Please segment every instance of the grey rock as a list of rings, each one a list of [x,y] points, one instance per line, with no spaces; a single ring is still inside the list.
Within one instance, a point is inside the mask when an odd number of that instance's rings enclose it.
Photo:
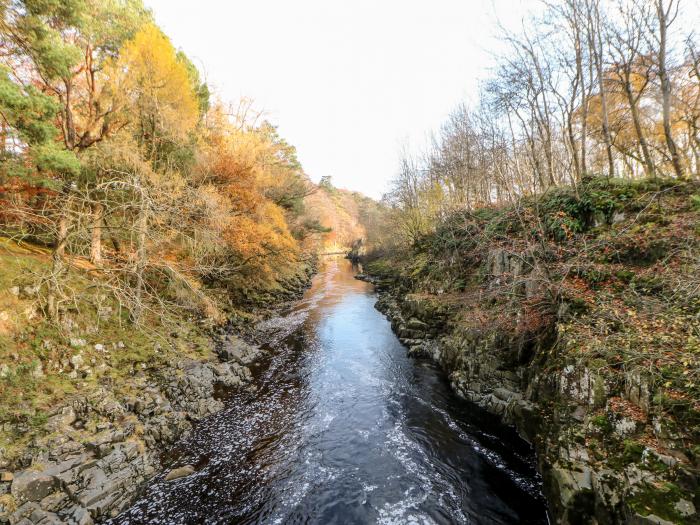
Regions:
[[[69,511],[65,513],[66,519],[66,523],[73,525],[92,525],[94,522],[87,509],[80,506],[76,506]]]
[[[628,418],[622,418],[614,422],[614,430],[617,435],[624,436],[633,433],[637,427],[636,422]]]
[[[40,288],[40,286],[36,285],[30,285],[22,288],[21,291],[22,295],[28,298],[34,298],[38,295]]]
[[[61,509],[65,504],[69,496],[64,492],[54,492],[42,499],[40,503],[40,507],[44,510],[52,512],[55,512]]]
[[[59,487],[58,480],[53,476],[47,475],[43,472],[29,471],[23,471],[16,475],[12,483],[11,490],[12,495],[19,501],[39,501],[46,497]]]
[[[694,503],[685,499],[679,499],[674,505],[674,509],[681,515],[685,517],[691,516],[696,513],[696,509]]]
[[[79,338],[70,338],[69,343],[72,348],[78,349],[83,347],[87,345],[87,343],[85,339]]]
[[[77,418],[74,409],[71,407],[63,407],[54,415],[49,418],[47,422],[47,428],[52,431],[56,431],[74,423]]]
[[[77,370],[78,369],[84,364],[84,360],[81,354],[77,354],[70,357],[69,360],[72,367]]]
[[[636,369],[625,374],[625,397],[630,401],[640,407],[645,413],[649,412],[651,405],[651,391],[650,380],[646,372],[640,369]]]
[[[643,516],[639,514],[635,514],[630,520],[630,525],[677,525],[672,522],[668,521],[653,514],[650,514],[646,516]]]
[[[220,356],[223,361],[234,361],[244,365],[250,364],[258,358],[260,354],[259,348],[250,345],[241,339],[232,335],[228,335],[224,341],[220,350]]]
[[[428,329],[428,324],[414,317],[409,319],[406,324],[407,327],[412,330],[424,331]]]
[[[575,495],[583,491],[588,491],[592,490],[592,474],[590,468],[581,464],[577,466],[577,470],[566,468],[558,464],[553,466],[551,472],[558,488],[560,501],[563,508],[568,507],[570,502],[574,500]]]
[[[494,388],[493,394],[499,399],[503,401],[509,402],[513,400],[518,400],[522,399],[522,394],[517,392],[513,392],[502,387]]]

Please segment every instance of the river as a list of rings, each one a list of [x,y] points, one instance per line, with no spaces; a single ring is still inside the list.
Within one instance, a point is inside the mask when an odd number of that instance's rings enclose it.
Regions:
[[[123,524],[269,523],[274,524],[459,523],[485,524],[548,523],[532,449],[516,433],[455,396],[439,368],[427,360],[409,358],[384,317],[373,306],[377,298],[370,284],[354,279],[354,270],[348,260],[328,257],[303,299],[282,315],[259,326],[266,339],[267,357],[254,369],[256,388],[231,394],[224,410],[198,423],[194,431],[169,454],[174,465],[194,464],[198,470],[190,476],[165,483],[162,474],[151,481],[135,504],[112,522]]]

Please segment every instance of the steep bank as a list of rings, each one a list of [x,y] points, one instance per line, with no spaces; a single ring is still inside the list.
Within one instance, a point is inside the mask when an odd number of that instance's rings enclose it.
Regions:
[[[0,252],[3,270],[0,276],[0,504],[0,523],[91,523],[114,515],[131,502],[143,482],[168,465],[161,457],[170,444],[191,430],[197,420],[221,409],[226,389],[247,388],[252,376],[248,367],[261,355],[258,346],[242,341],[249,325],[267,314],[253,305],[216,305],[231,321],[227,324],[205,317],[185,315],[175,319],[150,315],[141,327],[131,325],[116,300],[99,287],[103,280],[74,265],[68,280],[77,298],[64,312],[60,326],[47,321],[37,309],[41,302],[32,279],[48,262],[45,252],[34,247],[19,247],[6,242]],[[308,284],[314,267],[306,264],[273,288],[256,292],[268,308],[299,296]]]
[[[440,363],[450,375],[451,385],[460,395],[515,424],[523,436],[535,444],[552,515],[557,523],[698,523],[700,448],[700,408],[698,342],[700,331],[700,298],[698,291],[700,228],[699,186],[669,181],[628,182],[592,179],[576,190],[556,190],[537,200],[526,200],[509,209],[485,209],[457,214],[407,252],[369,262],[366,268],[382,294],[377,307],[388,315],[396,332],[413,353],[428,355]]]
[[[458,400],[437,365],[408,357],[383,315],[374,309],[376,298],[371,286],[356,280],[350,262],[339,257],[327,257],[320,265],[318,274],[300,302],[257,326],[263,332],[265,355],[254,371],[256,391],[233,392],[224,410],[202,421],[187,438],[177,443],[168,454],[177,466],[194,465],[197,473],[172,483],[157,475],[129,509],[114,520],[113,524],[348,523],[451,523],[468,524],[519,523],[546,525],[546,513],[531,447],[495,422],[495,418]]]

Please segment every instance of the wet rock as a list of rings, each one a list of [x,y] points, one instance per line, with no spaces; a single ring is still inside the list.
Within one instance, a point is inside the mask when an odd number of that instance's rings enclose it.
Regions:
[[[228,335],[222,345],[219,353],[222,360],[227,361],[233,361],[244,365],[248,365],[254,361],[259,357],[260,351],[257,347],[250,345],[241,339],[232,335]]]
[[[582,464],[576,464],[574,468],[566,468],[558,464],[553,466],[550,472],[552,481],[558,494],[558,501],[556,505],[563,509],[565,514],[569,510],[573,510],[576,505],[580,504],[581,500],[587,499],[587,495],[592,494],[593,485],[592,482],[592,473],[590,468]]]
[[[170,481],[181,478],[189,476],[194,473],[195,469],[192,465],[186,465],[181,467],[173,469],[169,471],[165,478],[165,481]]]

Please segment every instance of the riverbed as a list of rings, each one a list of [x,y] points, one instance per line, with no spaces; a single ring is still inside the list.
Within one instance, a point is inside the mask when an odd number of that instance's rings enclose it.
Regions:
[[[376,296],[371,284],[354,279],[356,269],[345,259],[327,256],[305,297],[282,315],[262,323],[258,328],[267,356],[254,369],[255,387],[230,394],[222,411],[198,423],[194,431],[167,454],[173,467],[190,464],[197,468],[191,476],[167,482],[162,475],[152,480],[132,507],[111,521],[122,524],[269,523],[273,524],[456,523],[486,524],[547,523],[546,508],[532,448],[513,431],[454,395],[443,373],[430,361],[408,357],[386,319],[374,307]]]

